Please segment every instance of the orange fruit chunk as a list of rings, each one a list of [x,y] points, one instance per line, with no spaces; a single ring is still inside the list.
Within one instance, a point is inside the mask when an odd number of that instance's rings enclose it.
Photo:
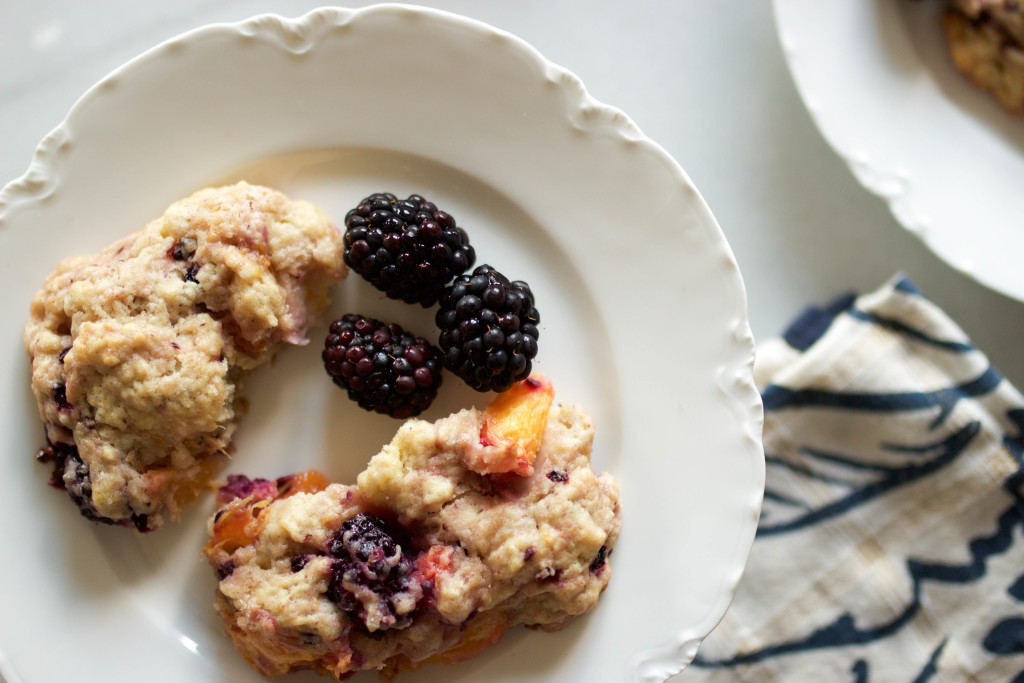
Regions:
[[[327,488],[331,483],[319,470],[312,469],[277,479],[278,491],[277,498],[285,498],[298,493],[317,493]]]
[[[210,540],[204,548],[204,553],[208,558],[219,552],[230,554],[239,548],[252,544],[258,536],[262,526],[259,519],[259,514],[269,501],[266,499],[254,502],[251,498],[235,499],[222,508],[216,515]]]
[[[502,456],[488,458],[485,473],[513,473],[523,477],[533,474],[533,465],[540,447],[554,396],[553,384],[544,375],[531,375],[497,396],[484,411],[484,419],[480,435],[480,444],[485,447],[492,446],[502,450]]]
[[[214,552],[218,551],[230,554],[239,548],[254,543],[262,528],[262,522],[259,518],[263,509],[273,501],[286,498],[299,493],[314,493],[324,490],[330,483],[326,476],[316,470],[313,469],[282,477],[275,482],[260,480],[250,482],[258,485],[253,494],[234,498],[220,508],[214,520],[211,537],[204,550],[206,556],[212,556]]]

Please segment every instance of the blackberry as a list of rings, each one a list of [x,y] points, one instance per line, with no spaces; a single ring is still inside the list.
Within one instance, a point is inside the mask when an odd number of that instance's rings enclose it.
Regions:
[[[415,573],[415,560],[405,553],[385,520],[368,512],[362,512],[343,523],[337,534],[328,543],[327,552],[333,558],[327,596],[345,612],[358,618],[370,632],[404,628],[411,624],[413,613],[425,593]]]
[[[336,384],[348,392],[348,396],[364,409],[403,419],[417,415],[427,408],[435,398],[442,379],[442,360],[440,351],[425,339],[406,332],[398,324],[389,324],[355,314],[348,314],[331,324],[322,356],[326,370]]]
[[[137,530],[145,532],[150,530],[148,514],[132,514],[128,519],[116,520],[101,515],[95,507],[92,498],[92,488],[88,466],[83,462],[75,445],[61,442],[53,443],[47,445],[34,456],[38,462],[53,464],[53,472],[48,483],[53,487],[67,491],[69,496],[79,509],[82,516],[94,522],[111,525],[134,526]]]
[[[345,216],[344,255],[345,263],[389,297],[409,303],[418,303],[425,307],[433,305],[451,280],[471,267],[475,261],[475,253],[464,230],[457,226],[453,217],[419,195],[414,194],[403,200],[390,193],[376,193],[365,198]]]
[[[441,298],[435,322],[440,329],[439,346],[444,355],[444,365],[477,391],[505,391],[517,381],[529,376],[537,349],[539,316],[530,287],[523,281],[511,281],[489,265],[481,265],[470,274],[457,277]]]

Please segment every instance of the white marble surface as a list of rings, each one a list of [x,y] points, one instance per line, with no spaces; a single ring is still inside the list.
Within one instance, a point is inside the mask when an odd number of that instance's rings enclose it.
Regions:
[[[905,272],[935,301],[953,316],[1010,380],[1024,387],[1024,354],[1019,354],[1016,334],[1024,327],[1024,304],[992,292],[946,265],[896,223],[881,200],[866,192],[821,137],[796,92],[778,45],[770,2],[671,0],[632,2],[566,0],[437,0],[425,4],[480,19],[520,36],[553,61],[577,73],[597,99],[620,108],[682,164],[714,212],[737,257],[748,290],[750,323],[757,339],[773,336],[804,306],[846,291],[871,289],[899,270]],[[0,12],[0,180],[3,184],[25,172],[38,141],[57,125],[80,94],[108,72],[159,41],[205,23],[238,20],[266,11],[294,17],[322,4],[311,0],[258,0],[246,1],[156,0],[144,3],[41,0],[31,3],[3,3]]]

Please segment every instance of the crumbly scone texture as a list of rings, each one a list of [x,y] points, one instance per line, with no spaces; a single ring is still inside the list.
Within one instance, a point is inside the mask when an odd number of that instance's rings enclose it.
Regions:
[[[1006,109],[1018,115],[1024,115],[1024,6],[1016,0],[954,0],[951,10],[946,13],[943,19],[954,63],[976,86],[992,92]]]
[[[41,458],[54,461],[54,484],[67,490],[87,518],[152,530],[178,511],[179,505],[198,494],[222,463],[244,403],[240,384],[246,372],[268,361],[282,341],[301,345],[310,316],[325,306],[327,286],[345,277],[340,230],[321,212],[308,202],[292,201],[277,191],[244,183],[204,189],[170,206],[162,217],[92,256],[68,258],[59,264],[32,301],[24,339],[31,366],[31,383],[49,443]]]
[[[464,450],[478,447],[483,414],[471,408],[435,422],[409,420],[358,477],[358,486],[333,484],[316,493],[299,493],[268,502],[236,498],[212,518],[206,556],[221,578],[216,605],[239,652],[257,669],[270,676],[308,667],[342,680],[362,669],[377,669],[385,679],[428,662],[447,663],[467,658],[497,641],[508,627],[520,624],[552,631],[594,608],[611,575],[609,560],[620,530],[618,487],[609,474],[596,475],[589,464],[594,429],[590,417],[578,406],[553,405],[532,476],[476,474],[463,465]],[[359,521],[372,518],[386,525],[388,534],[353,536]],[[250,528],[240,542],[230,515],[238,515]]]

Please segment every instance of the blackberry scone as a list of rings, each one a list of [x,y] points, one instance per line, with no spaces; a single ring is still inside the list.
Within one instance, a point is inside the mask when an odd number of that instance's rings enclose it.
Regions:
[[[993,93],[1007,110],[1019,115],[1024,115],[1024,6],[1017,0],[955,0],[943,19],[954,63],[976,86]]]
[[[410,419],[358,477],[356,486],[331,483],[314,471],[270,481],[233,475],[218,495],[219,509],[209,524],[211,538],[204,553],[219,577],[216,606],[237,649],[258,671],[271,676],[309,668],[342,681],[361,670],[377,670],[384,680],[428,662],[450,663],[468,658],[498,641],[506,629],[518,624],[553,631],[594,608],[612,573],[609,562],[620,528],[618,489],[610,474],[596,475],[589,465],[594,425],[579,406],[552,404],[550,383],[529,379],[502,395],[484,411],[467,409],[433,423]]]
[[[340,230],[316,207],[267,188],[241,183],[232,186],[204,189],[170,206],[162,217],[92,256],[69,258],[59,264],[32,301],[24,338],[31,365],[31,384],[45,428],[47,445],[37,457],[53,464],[52,484],[66,490],[86,518],[153,531],[203,490],[224,461],[243,406],[242,382],[247,372],[267,362],[282,343],[303,344],[310,316],[325,306],[327,287],[345,276]]]

